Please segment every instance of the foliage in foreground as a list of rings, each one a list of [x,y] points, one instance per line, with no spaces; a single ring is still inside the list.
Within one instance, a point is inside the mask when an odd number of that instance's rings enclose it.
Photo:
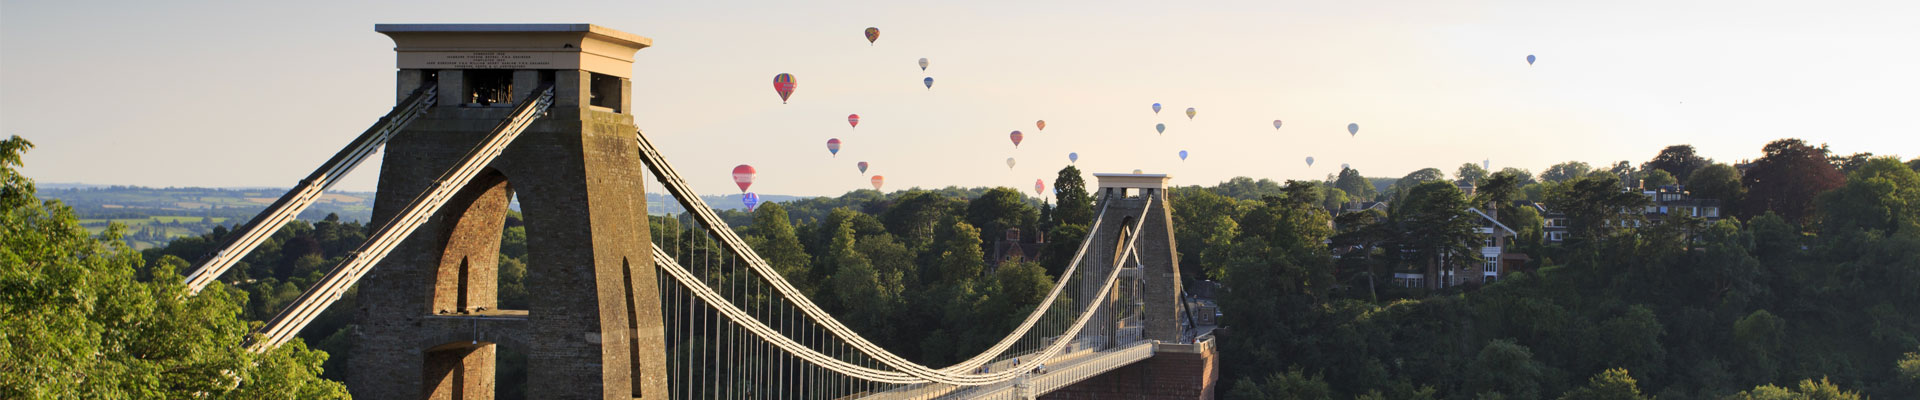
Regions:
[[[317,377],[326,353],[307,349],[300,340],[262,354],[249,353],[242,346],[251,329],[241,317],[244,296],[217,282],[197,296],[188,296],[182,280],[171,267],[141,272],[142,257],[122,242],[116,229],[97,237],[89,236],[70,210],[58,203],[35,200],[32,182],[17,174],[21,154],[32,145],[17,137],[0,143],[0,207],[0,289],[0,398],[273,399],[347,398],[343,385]]]

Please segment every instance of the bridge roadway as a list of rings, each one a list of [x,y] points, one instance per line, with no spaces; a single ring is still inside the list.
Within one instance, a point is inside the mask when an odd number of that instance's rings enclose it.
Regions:
[[[1012,400],[1034,399],[1040,396],[1151,358],[1156,354],[1169,353],[1204,353],[1212,351],[1215,339],[1209,333],[1190,343],[1168,343],[1151,340],[1138,340],[1106,350],[1097,350],[1091,345],[1102,339],[1092,338],[1075,341],[1067,352],[1045,362],[1043,372],[1029,374],[1011,381],[974,387],[963,387],[941,384],[921,384],[857,398],[876,400],[922,400],[945,399]],[[1011,360],[989,364],[989,368],[998,369],[1012,366]]]

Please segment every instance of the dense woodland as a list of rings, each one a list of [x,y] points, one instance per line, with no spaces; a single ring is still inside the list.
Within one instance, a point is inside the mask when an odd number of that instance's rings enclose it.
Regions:
[[[1693,156],[1691,146],[1670,146],[1649,162],[1597,169],[1572,161],[1541,172],[1462,165],[1452,177],[1430,168],[1395,179],[1369,179],[1350,169],[1321,181],[1233,180],[1170,190],[1184,279],[1220,282],[1222,398],[1505,399],[1905,398],[1920,397],[1920,162],[1867,155],[1837,156],[1794,139],[1771,143],[1745,170]],[[0,299],[0,397],[309,398],[341,397],[353,295],[332,307],[291,345],[258,356],[238,350],[249,326],[274,315],[367,237],[368,226],[334,217],[288,225],[200,296],[182,297],[178,274],[231,233],[224,228],[141,252],[123,246],[115,229],[90,237],[63,204],[35,199],[31,182],[14,172],[28,144],[15,138],[0,151],[4,227]],[[947,364],[988,345],[1038,302],[1083,238],[1095,212],[1079,170],[1067,166],[1053,183],[1058,194],[1043,203],[1008,188],[849,192],[844,196],[766,203],[752,213],[727,209],[721,214],[771,264],[849,325],[898,353],[927,364]],[[1393,271],[1478,265],[1466,207],[1504,207],[1499,219],[1522,230],[1517,246],[1534,260],[1528,272],[1487,286],[1433,290],[1400,288],[1383,281]],[[1619,227],[1643,195],[1621,192],[1631,182],[1685,184],[1697,196],[1725,201],[1735,217],[1713,222],[1677,218],[1632,229]],[[510,213],[501,249],[501,307],[525,308],[525,230]],[[1047,233],[1041,257],[991,267],[992,241],[1009,228]],[[1538,214],[1511,204],[1533,200],[1568,215],[1574,236],[1560,245],[1543,241]],[[502,398],[523,398],[524,356],[502,349]],[[682,216],[654,216],[649,224],[658,240],[684,240],[691,235]],[[1340,214],[1342,203],[1387,200],[1388,210]],[[1480,186],[1473,197],[1455,187],[1463,181]]]

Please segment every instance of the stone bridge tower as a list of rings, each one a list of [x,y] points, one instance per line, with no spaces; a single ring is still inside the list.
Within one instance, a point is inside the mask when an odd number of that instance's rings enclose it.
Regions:
[[[1181,284],[1178,266],[1178,256],[1166,190],[1170,177],[1163,174],[1124,174],[1096,173],[1095,210],[1105,208],[1106,221],[1096,231],[1088,233],[1092,239],[1084,269],[1091,276],[1085,281],[1089,286],[1101,283],[1114,265],[1124,265],[1120,281],[1109,298],[1109,306],[1123,308],[1137,306],[1142,312],[1140,318],[1090,326],[1088,335],[1105,335],[1110,340],[1137,332],[1144,339],[1176,342],[1183,339]],[[1126,243],[1133,236],[1140,236],[1134,247],[1140,263],[1136,265],[1130,259],[1122,263],[1114,259],[1124,253]],[[1083,297],[1094,293],[1099,289],[1095,286],[1083,290]],[[1136,233],[1133,228],[1142,216],[1145,220]]]
[[[648,38],[589,24],[380,24],[375,30],[392,38],[398,54],[398,99],[426,84],[437,85],[438,104],[386,144],[373,219],[378,224],[394,217],[506,118],[515,105],[534,99],[539,89],[551,86],[555,95],[551,108],[428,222],[361,280],[356,305],[358,327],[349,365],[349,389],[360,399],[493,399],[496,360],[503,347],[528,358],[528,392],[535,398],[576,399],[666,398],[667,393],[660,312],[643,189],[645,174],[638,150],[629,87],[634,53],[652,44]],[[524,310],[503,309],[498,302],[499,253],[505,213],[515,197],[521,206],[527,239],[526,290],[533,295]]]

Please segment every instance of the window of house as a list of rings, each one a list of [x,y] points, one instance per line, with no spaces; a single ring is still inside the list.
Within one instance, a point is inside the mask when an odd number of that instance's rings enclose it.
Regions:
[[[1499,264],[1498,260],[1486,260],[1483,264],[1483,268],[1484,272],[1491,273],[1499,273]]]
[[[496,104],[508,104],[512,102],[513,85],[512,70],[465,70],[463,78],[466,103],[485,106]]]

